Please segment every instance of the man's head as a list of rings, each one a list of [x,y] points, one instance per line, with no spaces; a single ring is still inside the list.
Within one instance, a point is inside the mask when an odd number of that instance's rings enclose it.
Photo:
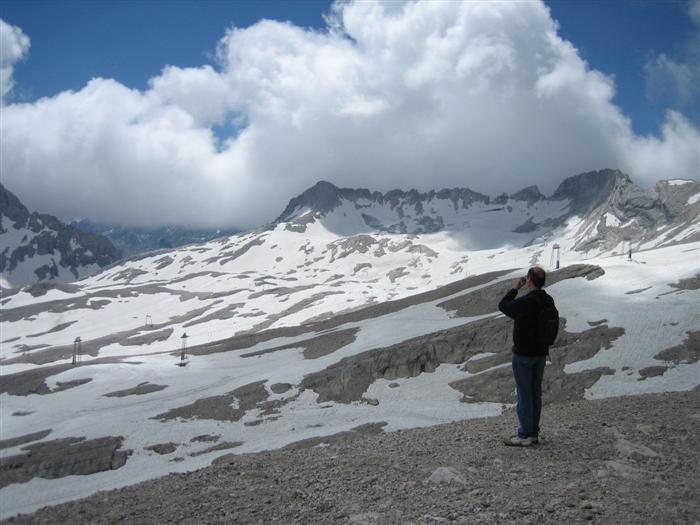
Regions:
[[[528,270],[527,275],[527,280],[528,288],[535,289],[540,289],[544,286],[546,278],[545,271],[541,267],[535,266]]]

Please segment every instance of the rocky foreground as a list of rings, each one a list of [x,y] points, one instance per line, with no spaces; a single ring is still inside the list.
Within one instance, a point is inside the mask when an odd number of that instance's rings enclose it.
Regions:
[[[552,404],[545,408],[542,442],[529,450],[502,446],[500,438],[512,432],[516,420],[512,410],[497,418],[458,422],[436,427],[388,433],[381,432],[380,425],[367,425],[347,434],[300,444],[281,450],[241,456],[227,455],[208,468],[187,474],[174,475],[41,510],[5,521],[13,523],[270,523],[427,524],[450,523],[700,523],[700,389],[694,391]]]

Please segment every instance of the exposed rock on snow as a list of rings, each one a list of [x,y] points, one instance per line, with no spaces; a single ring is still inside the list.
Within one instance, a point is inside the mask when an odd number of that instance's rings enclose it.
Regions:
[[[351,328],[343,330],[335,331],[310,338],[298,343],[291,343],[287,345],[249,353],[241,354],[241,357],[255,357],[281,351],[298,348],[303,348],[303,355],[305,359],[316,359],[330,354],[354,341],[359,328]]]
[[[82,438],[66,438],[22,446],[21,450],[26,452],[0,459],[0,488],[13,483],[23,483],[35,477],[52,479],[75,475],[87,475],[108,470],[116,470],[124,465],[132,451],[128,450],[119,450],[124,438],[120,436],[86,440]]]
[[[208,397],[196,401],[190,405],[176,408],[152,417],[163,421],[179,418],[186,419],[209,419],[221,421],[238,421],[245,415],[246,411],[256,407],[260,403],[266,400],[269,396],[262,381],[253,383],[240,387],[225,395]],[[237,408],[232,407],[232,403],[237,403]]]
[[[0,449],[4,449],[16,447],[22,445],[36,441],[38,441],[49,435],[51,433],[51,429],[47,429],[30,434],[22,436],[16,438],[0,440]]]
[[[671,362],[676,365],[683,363],[694,363],[700,361],[700,331],[687,332],[687,338],[680,344],[662,351],[655,356],[655,359]]]
[[[468,325],[423,336],[388,347],[361,353],[344,359],[321,371],[306,376],[301,384],[302,388],[313,390],[318,396],[318,402],[333,401],[347,403],[358,400],[372,383],[380,378],[388,380],[415,377],[423,373],[434,372],[441,363],[462,363],[472,355],[486,351],[501,350],[510,351],[507,339],[510,332],[508,323],[503,318],[472,323]]]
[[[223,442],[212,446],[196,452],[189,455],[194,457],[211,453],[212,452],[227,450],[239,447],[244,444],[242,442]]]
[[[148,345],[158,341],[167,341],[173,332],[173,328],[166,328],[166,329],[141,335],[130,337],[118,342],[121,346],[135,346]]]
[[[700,272],[694,276],[689,278],[679,280],[677,283],[670,284],[671,287],[683,290],[691,290],[700,289]]]
[[[151,446],[146,447],[145,446],[146,450],[151,450],[155,452],[160,455],[165,455],[170,454],[176,450],[178,446],[174,443],[171,442],[167,443],[156,444]]]
[[[123,397],[133,395],[143,395],[162,390],[168,387],[166,385],[162,385],[152,384],[148,382],[144,382],[132,388],[111,392],[104,394],[105,397]]]

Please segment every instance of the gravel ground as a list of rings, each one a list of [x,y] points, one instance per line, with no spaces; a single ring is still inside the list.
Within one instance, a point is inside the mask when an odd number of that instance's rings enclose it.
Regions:
[[[242,456],[229,455],[196,472],[174,475],[52,507],[5,521],[13,523],[180,523],[399,524],[480,523],[496,524],[557,523],[700,523],[700,389],[692,391],[555,404],[544,407],[542,441],[538,446],[526,449],[504,447],[500,441],[516,426],[513,410],[495,418],[457,422],[430,428],[388,433],[353,433],[327,440],[324,445],[299,447]]]

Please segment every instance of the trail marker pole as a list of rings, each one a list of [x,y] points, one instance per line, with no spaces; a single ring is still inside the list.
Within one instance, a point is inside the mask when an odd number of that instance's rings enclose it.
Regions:
[[[629,261],[633,260],[632,259],[632,254],[631,237],[627,236],[623,238],[623,256],[626,252],[628,260]]]

